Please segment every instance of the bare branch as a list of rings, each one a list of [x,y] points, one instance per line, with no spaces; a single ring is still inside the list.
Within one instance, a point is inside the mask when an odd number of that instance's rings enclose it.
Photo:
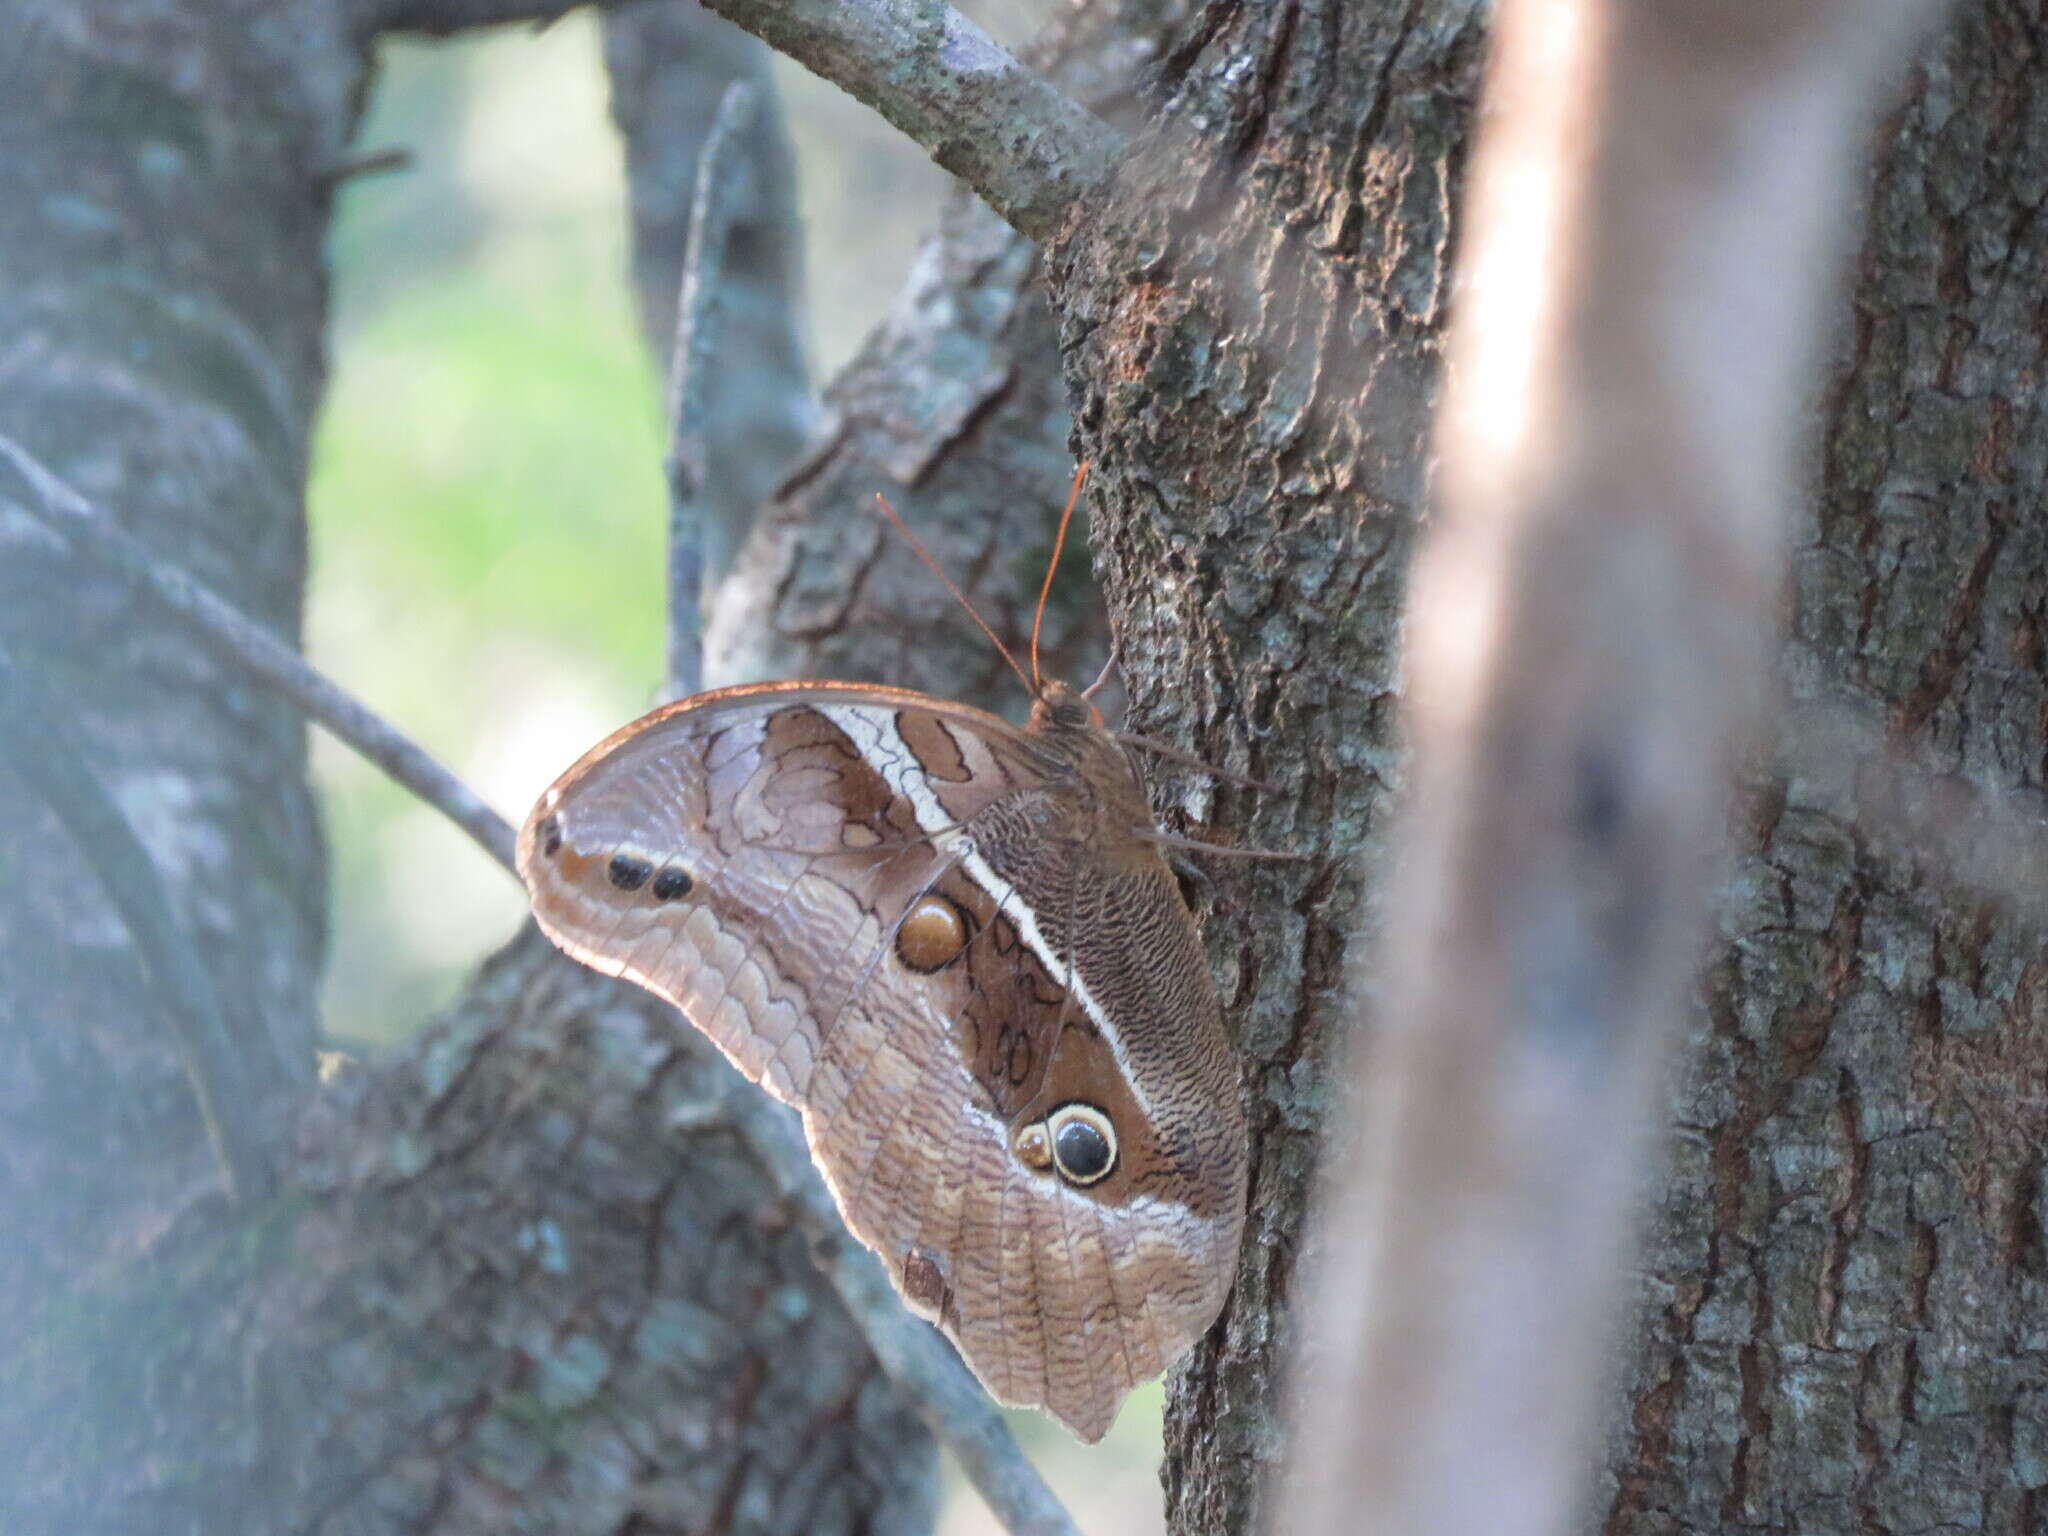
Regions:
[[[0,650],[0,755],[53,813],[130,932],[157,1007],[166,1022],[230,1199],[242,1200],[262,1192],[269,1174],[248,1111],[253,1099],[210,972],[200,960],[191,937],[176,924],[176,905],[167,895],[157,869],[123,811],[90,767],[64,722],[42,704],[12,658]]]
[[[672,698],[696,692],[702,685],[704,587],[707,575],[708,522],[716,507],[704,497],[709,449],[707,388],[723,310],[722,280],[727,244],[740,194],[740,147],[755,112],[754,91],[745,81],[734,81],[726,90],[701,151],[679,297],[670,378],[672,430],[667,463],[670,510],[669,537],[668,686]],[[719,542],[722,549],[735,547],[744,530],[728,528]]]
[[[410,169],[414,162],[413,151],[401,146],[344,157],[322,173],[322,181],[332,191],[347,183]]]
[[[876,110],[976,191],[1020,232],[1043,243],[1059,231],[1077,206],[1113,174],[1123,136],[1024,66],[970,20],[945,4],[888,0],[706,0],[706,5]]]
[[[275,689],[336,737],[443,814],[504,867],[512,869],[515,834],[509,824],[436,759],[316,669],[262,625],[254,621],[188,573],[156,556],[105,513],[11,438],[0,433],[0,454],[12,463],[36,494],[25,508],[75,551],[133,580],[186,622],[216,651]]]
[[[1440,437],[1442,515],[1419,556],[1407,608],[1414,785],[1386,911],[1377,1035],[1361,1075],[1370,1144],[1343,1171],[1307,1371],[1285,1531],[1552,1535],[1577,1528],[1642,1138],[1667,1046],[1685,1016],[1733,766],[1762,707],[1768,642],[1802,413],[1867,119],[1914,0],[1830,0],[1789,11],[1765,0],[1696,7],[1611,0],[1512,0],[1500,10],[1484,126],[1471,173],[1472,218]]]

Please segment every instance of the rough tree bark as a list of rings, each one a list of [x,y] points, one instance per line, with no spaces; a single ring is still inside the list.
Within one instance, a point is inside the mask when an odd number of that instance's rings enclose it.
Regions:
[[[1279,1392],[1305,1206],[1336,1090],[1348,943],[1368,931],[1361,877],[1378,859],[1395,767],[1396,637],[1407,549],[1420,505],[1448,274],[1450,218],[1481,55],[1483,7],[1454,3],[1380,8],[1314,0],[1284,7],[1206,5],[1163,58],[1160,124],[1125,172],[1121,220],[1079,221],[1054,254],[1067,372],[1089,454],[1102,464],[1097,550],[1131,672],[1139,729],[1192,743],[1204,757],[1283,786],[1276,796],[1227,791],[1186,806],[1258,843],[1317,854],[1314,866],[1221,866],[1206,931],[1241,1055],[1254,1140],[1250,1229],[1225,1317],[1169,1389],[1166,1478],[1171,1527],[1204,1534],[1253,1530],[1285,1446]]]
[[[1614,1473],[1611,1530],[2038,1528],[2042,1513],[2044,1094],[2038,932],[1983,901],[1942,896],[1866,850],[1857,828],[1800,800],[1797,783],[1762,796],[1756,847],[1682,1092],[1674,1176],[1651,1235],[1649,1320]],[[1106,573],[1147,720],[1294,791],[1250,823],[1257,838],[1337,851],[1372,846],[1388,765],[1395,557],[1419,498],[1421,434],[1476,44],[1473,12],[1452,4],[1382,10],[1213,5],[1168,57],[1167,127],[1183,158],[1127,175],[1125,217],[1074,228],[1053,266],[1078,417],[1104,472],[1098,508]],[[2040,532],[2019,511],[2041,492],[2035,436],[2043,108],[2038,5],[1967,7],[1879,140],[1876,212],[1860,263],[1854,344],[1830,403],[1820,533],[1799,560],[1788,674],[1804,696],[1875,699],[1901,742],[1929,730],[1965,784],[2039,792],[2043,767]],[[1255,1116],[1257,1231],[1224,1323],[1174,1388],[1166,1475],[1177,1530],[1254,1529],[1261,1477],[1280,1444],[1271,1398],[1338,1007],[1331,966],[1356,912],[1350,884],[1228,870],[1212,935],[1235,1008]]]
[[[1671,1166],[1651,1223],[1643,1319],[1613,1471],[1608,1532],[1957,1530],[2038,1533],[2048,1518],[2048,1003],[2036,868],[2023,891],[1944,889],[1939,849],[1849,817],[1811,774],[1756,785],[1742,864],[1725,901],[1725,945],[1709,965],[1703,1022],[1675,1094]],[[2014,824],[2037,819],[2048,766],[2048,664],[2040,637],[2048,594],[2042,295],[2048,288],[2048,98],[2041,5],[1982,0],[1962,6],[1883,130],[1837,373],[1822,410],[1819,491],[1792,565],[1782,674],[1790,697],[1811,708],[1868,712],[1876,738],[1923,753],[1961,803]]]
[[[7,1226],[0,1516],[20,1530],[323,1529],[915,1529],[928,1499],[924,1443],[807,1263],[742,1149],[700,1125],[704,1056],[655,1008],[519,946],[418,1046],[333,1087],[297,1120],[275,1198],[225,1210],[184,1081],[122,932],[42,807],[1,776],[20,811],[0,826],[0,1015],[13,1061],[1,1140]],[[1177,1531],[1251,1531],[1286,1441],[1276,1411],[1309,1178],[1330,1115],[1347,954],[1397,771],[1395,636],[1405,550],[1422,501],[1452,221],[1484,15],[1471,1],[1211,3],[1163,16],[1130,116],[1156,115],[1118,190],[1064,229],[1046,264],[1070,400],[1096,474],[1096,547],[1141,727],[1284,786],[1266,798],[1175,783],[1171,811],[1321,857],[1311,869],[1219,868],[1207,928],[1243,1056],[1255,1138],[1254,1222],[1226,1318],[1172,1385],[1166,1476]],[[1761,786],[1678,1106],[1670,1183],[1654,1214],[1642,1332],[1610,1465],[1609,1531],[2038,1529],[2047,1515],[2048,1015],[2039,937],[1992,894],[1941,891],[1921,850],[1850,820],[1798,780]],[[297,618],[305,426],[320,382],[321,232],[375,30],[503,19],[516,7],[421,0],[244,11],[204,0],[59,8],[15,0],[0,155],[0,429],[26,441],[153,541],[289,633]],[[2048,119],[2040,0],[1972,0],[1886,129],[1839,381],[1828,397],[1819,515],[1795,565],[1785,677],[1798,699],[1869,705],[1902,742],[1930,741],[1965,794],[2039,793],[2048,770],[2040,353]],[[276,1126],[309,1090],[320,880],[297,723],[13,512],[24,491],[0,477],[0,645],[73,711],[92,763],[147,839],[162,897],[221,978],[257,1105]],[[987,682],[984,651],[854,639],[867,616],[907,610],[852,497],[908,481],[908,513],[1004,602],[1002,564],[1035,544],[968,515],[992,504],[1034,530],[1061,480],[1064,425],[1016,238],[964,211],[896,324],[828,398],[838,426],[785,485],[734,577],[781,596],[764,641],[728,652],[733,668],[865,671],[954,693]]]

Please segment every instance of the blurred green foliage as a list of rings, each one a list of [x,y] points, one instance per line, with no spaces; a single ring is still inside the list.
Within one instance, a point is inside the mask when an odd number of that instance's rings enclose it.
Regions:
[[[350,185],[340,199],[334,245],[336,312],[333,377],[316,439],[310,498],[313,560],[308,642],[314,657],[449,762],[515,822],[538,789],[596,737],[649,702],[659,669],[663,502],[657,384],[636,330],[627,279],[622,169],[605,108],[595,22],[582,14],[541,35],[496,34],[471,43],[386,45],[361,141],[365,149],[407,148],[409,165]],[[316,753],[335,858],[335,924],[325,1015],[330,1033],[344,1039],[387,1040],[415,1028],[485,951],[510,933],[524,906],[512,884],[431,814],[329,743]]]

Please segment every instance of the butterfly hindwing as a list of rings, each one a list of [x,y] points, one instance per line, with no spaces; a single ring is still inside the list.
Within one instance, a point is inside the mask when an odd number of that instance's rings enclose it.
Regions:
[[[802,1110],[809,1142],[853,1232],[882,1255],[904,1296],[943,1326],[993,1393],[1006,1402],[1045,1406],[1087,1439],[1100,1437],[1129,1386],[1156,1374],[1210,1322],[1226,1291],[1242,1217],[1244,1131],[1212,981],[1170,872],[1143,842],[1108,858],[1088,816],[1147,819],[1141,788],[1106,735],[1082,743],[902,690],[806,683],[723,690],[670,705],[601,743],[541,798],[520,837],[519,860],[541,926],[576,958],[668,997],[749,1076]]]

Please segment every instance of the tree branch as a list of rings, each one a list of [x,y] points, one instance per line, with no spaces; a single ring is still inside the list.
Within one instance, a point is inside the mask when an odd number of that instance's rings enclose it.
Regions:
[[[1788,12],[1767,0],[1695,8],[1614,0],[1518,0],[1501,8],[1482,139],[1471,170],[1472,223],[1439,433],[1443,513],[1419,556],[1408,605],[1412,790],[1390,892],[1374,1041],[1360,1079],[1369,1144],[1344,1169],[1329,1215],[1338,1225],[1307,1336],[1318,1343],[1299,1402],[1298,1479],[1282,1529],[1305,1536],[1462,1531],[1541,1536],[1577,1529],[1642,1142],[1668,1044],[1685,1016],[1734,763],[1759,715],[1800,424],[1868,118],[1914,0],[1829,0]]]
[[[670,375],[671,435],[666,468],[670,502],[667,680],[671,698],[692,694],[702,687],[704,589],[714,504],[704,498],[709,450],[707,385],[723,312],[722,278],[727,244],[741,192],[742,161],[736,159],[755,112],[754,91],[742,80],[726,89],[700,155],[677,311]],[[737,546],[744,527],[720,529],[719,548],[728,551]]]
[[[0,455],[12,463],[35,493],[25,508],[76,552],[130,579],[190,625],[216,652],[270,686],[336,737],[442,813],[505,868],[511,869],[515,836],[511,826],[441,763],[306,661],[269,631],[188,573],[161,559],[10,437],[0,433]]]
[[[1111,176],[1124,143],[1121,135],[1020,63],[971,21],[945,4],[886,0],[705,0],[706,5],[868,105],[922,146],[939,165],[959,176],[1019,231],[1040,243],[1056,235],[1079,204]]]

